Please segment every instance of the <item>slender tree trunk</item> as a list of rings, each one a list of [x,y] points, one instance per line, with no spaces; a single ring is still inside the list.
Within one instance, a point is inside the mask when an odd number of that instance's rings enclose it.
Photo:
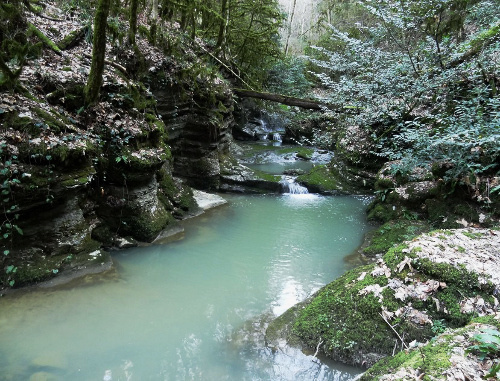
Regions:
[[[290,18],[288,26],[288,31],[286,43],[285,48],[285,55],[287,54],[289,46],[289,41],[291,36],[292,30],[292,25],[294,17],[296,5],[296,0],[293,0],[292,10],[291,11]]]
[[[154,22],[157,22],[159,15],[158,0],[152,0],[151,15],[152,20],[154,20]]]
[[[221,9],[221,18],[220,22],[219,27],[218,37],[216,45],[216,50],[221,49],[225,38],[225,37],[227,25],[227,21],[228,9],[229,8],[228,4],[228,0],[222,0]]]
[[[151,43],[156,46],[156,39],[158,32],[158,23],[159,13],[158,0],[150,0],[150,12],[148,16],[150,27],[150,33]]]
[[[102,76],[104,67],[106,44],[106,35],[107,19],[109,12],[111,0],[99,0],[99,1],[94,21],[94,31],[93,42],[92,59],[90,71],[87,83],[85,87],[85,101],[86,105],[92,104],[98,101],[100,88],[102,84]]]
[[[196,10],[194,7],[191,11],[190,15],[191,25],[192,23],[191,38],[193,40],[195,40],[196,36],[197,25],[196,24],[196,16],[195,12]]]
[[[131,0],[130,8],[129,21],[129,27],[128,40],[131,45],[135,45],[136,40],[135,39],[137,32],[137,16],[138,10],[139,0]]]

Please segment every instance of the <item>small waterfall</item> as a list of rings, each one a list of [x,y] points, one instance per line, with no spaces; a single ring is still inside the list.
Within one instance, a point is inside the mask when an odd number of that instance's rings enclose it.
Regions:
[[[280,182],[283,192],[283,193],[292,194],[307,194],[309,193],[307,188],[297,183],[296,183],[294,178],[286,177],[284,177]]]
[[[281,135],[278,133],[274,133],[273,136],[273,141],[277,141],[281,142],[282,140]]]

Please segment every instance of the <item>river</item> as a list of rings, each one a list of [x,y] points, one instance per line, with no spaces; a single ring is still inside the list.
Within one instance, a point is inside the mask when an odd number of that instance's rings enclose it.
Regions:
[[[54,289],[31,289],[7,295],[0,299],[0,380],[141,380],[351,380],[360,370],[327,361],[321,362],[296,350],[272,351],[264,345],[263,333],[268,321],[357,264],[355,257],[346,258],[361,242],[364,234],[369,228],[365,221],[367,198],[350,196],[326,196],[310,195],[273,195],[263,196],[223,195],[229,203],[183,223],[185,231],[179,239],[164,245],[128,249],[112,254],[117,271],[107,276],[99,276]]]

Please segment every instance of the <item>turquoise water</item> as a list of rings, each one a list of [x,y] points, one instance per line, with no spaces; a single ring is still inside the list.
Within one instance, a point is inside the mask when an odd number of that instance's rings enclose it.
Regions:
[[[117,272],[113,274],[50,290],[33,290],[6,296],[0,299],[0,380],[112,380],[350,380],[359,370],[338,364],[319,361],[296,350],[272,351],[265,347],[263,333],[269,320],[305,298],[355,265],[344,258],[360,244],[365,232],[369,229],[365,221],[366,198],[358,197],[325,197],[313,195],[248,196],[225,195],[229,203],[183,223],[185,232],[181,239],[164,245],[129,249],[113,254]]]

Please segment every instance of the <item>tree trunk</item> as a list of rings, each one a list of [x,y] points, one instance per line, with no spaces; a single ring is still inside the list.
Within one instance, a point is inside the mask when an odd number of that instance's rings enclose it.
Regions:
[[[99,95],[100,88],[102,84],[102,76],[104,67],[106,44],[106,35],[107,19],[109,12],[111,0],[99,0],[99,1],[94,21],[94,31],[93,42],[92,59],[90,71],[87,83],[85,87],[85,100],[86,106],[97,102]]]
[[[284,53],[285,51],[285,55],[287,54],[289,46],[289,42],[292,32],[292,26],[295,13],[296,5],[296,0],[293,0],[293,2],[288,29],[287,38]]]
[[[128,40],[131,45],[135,45],[135,39],[137,31],[137,20],[138,6],[139,0],[131,0],[130,8],[129,21],[129,27]]]
[[[150,0],[150,2],[148,6],[149,13],[148,14],[148,19],[150,26],[150,42],[154,45],[156,45],[156,41],[158,24],[159,13],[158,0]]]
[[[500,24],[498,21],[495,25],[488,30],[482,33],[476,38],[470,41],[469,46],[472,47],[461,56],[453,60],[446,65],[447,69],[453,68],[468,60],[472,57],[478,54],[485,48],[493,43],[497,41],[498,37],[500,34]]]
[[[221,18],[220,22],[219,27],[218,37],[215,49],[217,50],[222,48],[222,47],[225,37],[227,25],[228,4],[228,0],[222,0],[221,9]]]

